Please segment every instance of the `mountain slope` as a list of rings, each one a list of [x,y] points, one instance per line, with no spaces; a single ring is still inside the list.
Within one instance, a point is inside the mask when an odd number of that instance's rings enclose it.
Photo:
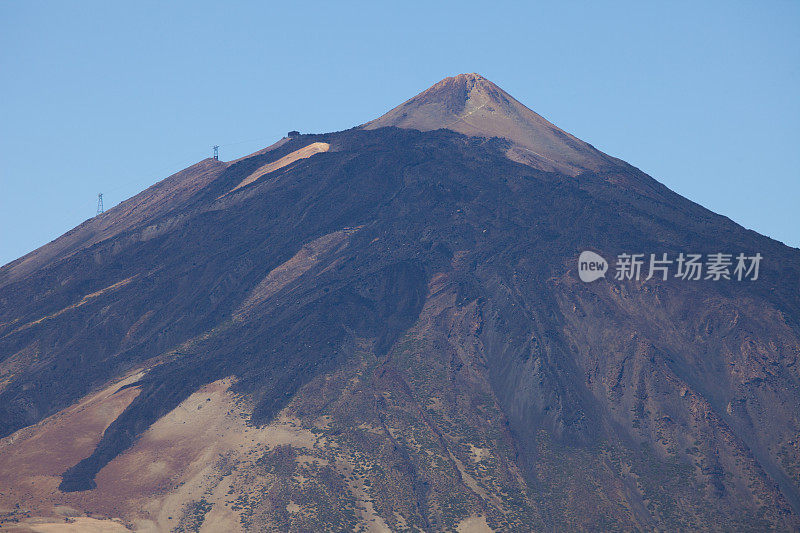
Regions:
[[[0,273],[0,445],[0,505],[11,519],[56,515],[64,507],[142,528],[280,530],[437,530],[484,526],[498,530],[563,529],[784,529],[799,528],[800,474],[800,252],[743,228],[673,193],[647,175],[553,129],[481,77],[467,75],[445,80],[366,127],[337,133],[293,137],[272,148],[188,179],[181,201],[136,220],[117,207],[92,222],[78,247],[68,234],[51,244],[46,261],[8,264]],[[757,282],[601,279],[585,285],[575,275],[577,255],[587,248],[612,258],[620,253],[761,253],[765,259]],[[488,104],[465,119],[474,130],[465,135],[448,121],[485,96]],[[521,145],[552,158],[559,166],[513,156]],[[119,220],[120,231],[102,234],[109,220]]]
[[[615,160],[595,149],[590,145],[563,131],[520,103],[499,87],[483,77],[475,73],[458,75],[443,80],[380,117],[361,126],[364,130],[390,126],[427,131],[443,128],[473,136],[506,138],[512,142],[511,154],[544,170],[557,170],[573,175],[588,170],[598,170],[612,166]]]

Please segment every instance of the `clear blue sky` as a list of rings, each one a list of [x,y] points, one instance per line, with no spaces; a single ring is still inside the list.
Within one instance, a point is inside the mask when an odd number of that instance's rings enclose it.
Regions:
[[[43,2],[20,0],[0,3],[0,265],[51,240],[94,214],[97,192],[104,192],[106,209],[176,171],[210,155],[210,145],[221,144],[221,159],[231,159],[264,147],[294,128],[309,133],[341,130],[372,119],[444,77],[462,72],[479,72],[559,126],[611,154],[632,163],[681,194],[748,227],[798,248],[800,241],[800,1],[739,2],[544,2],[537,4],[482,2],[398,2],[394,3],[284,2]]]

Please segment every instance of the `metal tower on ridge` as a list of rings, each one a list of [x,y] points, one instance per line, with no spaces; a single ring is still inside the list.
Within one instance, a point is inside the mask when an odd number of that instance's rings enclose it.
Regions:
[[[104,212],[103,199],[103,194],[98,192],[98,196],[97,209],[96,215],[100,215]]]
[[[213,158],[214,160],[218,160],[218,151],[219,147],[218,145],[214,145],[213,148]]]

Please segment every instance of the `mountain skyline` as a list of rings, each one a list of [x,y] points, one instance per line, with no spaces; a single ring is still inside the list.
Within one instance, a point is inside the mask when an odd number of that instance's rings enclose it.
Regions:
[[[211,145],[221,144],[224,160],[246,155],[289,131],[318,132],[342,130],[381,115],[389,103],[400,102],[447,75],[478,70],[545,117],[606,152],[634,164],[684,196],[761,233],[798,247],[792,206],[796,203],[798,123],[796,58],[798,7],[786,3],[729,10],[722,4],[692,6],[693,17],[672,17],[670,6],[514,6],[514,18],[501,11],[483,14],[481,30],[473,31],[473,10],[429,6],[424,21],[395,5],[338,11],[323,5],[301,16],[287,6],[247,5],[232,9],[204,2],[160,7],[161,18],[142,5],[127,9],[94,1],[82,12],[54,4],[46,10],[20,2],[10,5],[4,22],[2,62],[10,80],[0,90],[9,105],[0,127],[6,156],[0,175],[4,193],[0,199],[0,263],[5,263],[44,244],[94,214],[97,192],[104,192],[106,207],[116,204],[159,180],[211,154]],[[259,20],[283,20],[269,32],[263,32]],[[38,27],[47,40],[19,28]],[[711,29],[699,22],[710,17],[719,22]],[[191,10],[191,21],[180,15]]]
[[[464,74],[443,80],[373,121],[338,133],[292,135],[237,161],[202,160],[0,269],[0,487],[0,519],[4,524],[66,523],[144,530],[428,530],[635,529],[692,530],[714,524],[723,529],[794,529],[800,525],[800,300],[800,252],[756,233],[676,194],[648,175],[557,128],[479,74]],[[760,254],[764,259],[756,280],[605,278],[584,284],[577,275],[578,257],[586,249],[610,258],[629,253]]]

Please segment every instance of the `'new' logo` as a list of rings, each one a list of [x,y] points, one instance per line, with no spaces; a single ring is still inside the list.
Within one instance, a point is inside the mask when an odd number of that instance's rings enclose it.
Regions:
[[[608,262],[601,256],[591,251],[583,251],[578,258],[578,271],[580,279],[584,282],[591,282],[605,276],[605,274],[608,269]]]

